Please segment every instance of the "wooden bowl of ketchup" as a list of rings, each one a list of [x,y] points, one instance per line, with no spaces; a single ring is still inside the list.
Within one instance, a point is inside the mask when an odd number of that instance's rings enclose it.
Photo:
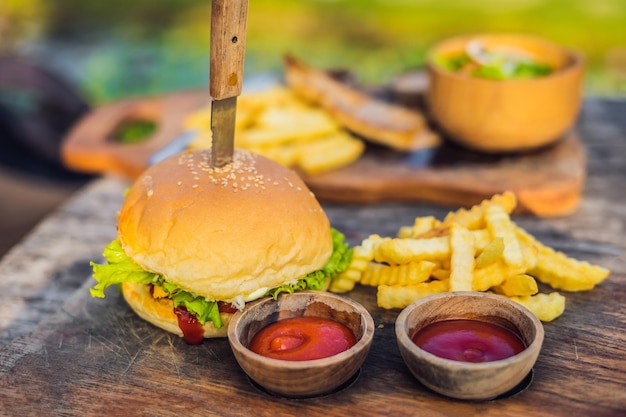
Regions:
[[[489,400],[511,391],[529,376],[539,354],[543,342],[544,332],[541,322],[526,308],[502,296],[486,293],[468,292],[438,294],[419,300],[404,309],[397,318],[395,328],[398,345],[403,359],[409,370],[422,384],[438,393],[452,398],[470,400]]]
[[[367,355],[373,339],[374,325],[372,317],[362,305],[348,298],[321,291],[302,291],[291,294],[280,294],[277,299],[265,298],[250,304],[233,316],[229,324],[228,337],[235,358],[250,379],[270,393],[291,398],[303,398],[325,395],[339,390],[356,377]]]

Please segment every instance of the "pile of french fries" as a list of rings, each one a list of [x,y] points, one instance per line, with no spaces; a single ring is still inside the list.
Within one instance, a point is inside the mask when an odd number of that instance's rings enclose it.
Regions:
[[[262,92],[243,94],[238,99],[235,132],[235,146],[253,151],[291,168],[297,169],[309,175],[318,174],[340,168],[358,160],[366,147],[362,140],[355,137],[337,123],[327,111],[302,100],[296,94],[286,87],[276,86]],[[196,148],[210,148],[212,142],[210,106],[198,110],[190,115],[185,122],[185,129],[195,129],[199,134],[189,147]]]
[[[565,308],[565,297],[557,292],[539,293],[537,281],[547,284],[554,289],[566,291],[580,291],[589,290],[606,279],[610,273],[608,269],[572,258],[543,244],[512,221],[510,215],[517,203],[515,195],[511,192],[503,192],[471,208],[448,213],[443,222],[431,217],[416,217],[413,225],[400,227],[396,238],[371,235],[354,248],[352,261],[349,268],[331,282],[330,291],[341,293],[351,291],[357,283],[377,287],[377,304],[385,309],[402,308],[421,298],[437,293],[461,291],[487,291],[507,297],[527,307],[542,321],[549,322],[560,316]]]

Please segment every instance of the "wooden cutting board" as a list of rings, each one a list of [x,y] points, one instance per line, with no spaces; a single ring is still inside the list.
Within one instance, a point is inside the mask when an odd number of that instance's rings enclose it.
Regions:
[[[518,212],[541,216],[558,216],[572,213],[578,207],[586,175],[586,157],[584,147],[576,132],[570,132],[553,145],[543,149],[519,155],[487,155],[461,148],[447,141],[436,149],[408,152],[399,152],[376,145],[369,145],[361,158],[351,165],[335,171],[314,176],[302,176],[319,199],[330,202],[349,203],[372,203],[386,201],[423,201],[453,206],[470,206],[505,190],[515,191],[519,201]],[[189,90],[161,96],[126,100],[97,108],[78,122],[64,140],[62,147],[62,156],[65,164],[71,169],[92,173],[112,173],[134,179],[148,166],[151,155],[168,143],[181,132],[184,120],[194,110],[209,104],[210,99],[206,90]],[[134,119],[152,120],[158,123],[158,130],[153,136],[138,144],[120,144],[112,140],[112,135],[123,122]]]

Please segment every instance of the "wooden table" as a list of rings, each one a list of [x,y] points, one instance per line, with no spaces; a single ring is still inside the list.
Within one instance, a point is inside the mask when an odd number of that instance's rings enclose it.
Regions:
[[[399,311],[376,308],[374,290],[360,287],[347,295],[369,307],[377,326],[371,351],[358,376],[349,387],[327,396],[296,401],[267,394],[252,384],[238,366],[225,339],[205,341],[201,346],[190,346],[136,318],[112,287],[104,300],[90,298],[88,291],[93,282],[88,261],[101,259],[102,248],[115,237],[115,214],[128,183],[118,178],[104,177],[89,184],[59,210],[52,214],[0,262],[0,415],[107,415],[183,416],[228,415],[243,416],[312,415],[337,416],[421,415],[428,416],[617,416],[626,413],[626,192],[626,101],[587,99],[578,126],[588,153],[588,176],[583,200],[577,212],[567,217],[547,219],[516,216],[515,220],[545,243],[578,258],[603,265],[614,271],[608,280],[590,292],[567,294],[567,310],[558,320],[545,324],[546,338],[529,387],[509,397],[485,402],[464,402],[441,397],[419,384],[403,365],[394,337],[394,322]],[[386,203],[365,205],[323,204],[332,222],[355,245],[372,232],[387,236],[394,235],[400,225],[411,224],[415,216],[432,214],[440,218],[451,208],[425,204]]]

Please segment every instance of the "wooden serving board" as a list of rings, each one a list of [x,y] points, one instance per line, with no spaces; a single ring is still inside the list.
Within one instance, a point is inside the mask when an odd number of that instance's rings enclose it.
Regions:
[[[376,307],[375,288],[359,286],[347,295],[370,309],[376,326],[374,340],[367,358],[359,372],[346,386],[331,394],[319,397],[294,400],[270,394],[251,381],[238,365],[226,339],[205,340],[202,345],[189,346],[183,340],[145,322],[133,313],[115,288],[109,288],[106,299],[91,299],[88,290],[94,280],[89,280],[61,308],[29,333],[0,348],[0,414],[10,416],[36,415],[117,416],[378,416],[504,416],[568,416],[572,415],[617,416],[624,405],[622,344],[623,338],[614,307],[625,294],[622,274],[590,292],[569,294],[567,311],[557,321],[545,324],[546,339],[534,371],[524,384],[502,398],[480,402],[454,400],[437,394],[424,387],[410,374],[401,357],[395,340],[394,323],[399,310],[384,310]]]
[[[454,206],[470,206],[505,190],[514,191],[518,196],[520,212],[532,213],[538,216],[556,216],[568,214],[577,209],[586,178],[586,154],[580,139],[575,132],[571,132],[553,145],[537,151],[516,155],[488,155],[467,150],[446,141],[439,148],[410,152],[400,152],[379,146],[369,144],[363,156],[356,162],[341,169],[314,176],[302,176],[319,199],[330,202],[367,203],[386,201],[424,201]],[[208,91],[192,90],[156,97],[128,100],[111,104],[97,109],[80,120],[64,140],[62,153],[65,164],[72,169],[93,173],[114,173],[133,179],[146,169],[151,156],[181,133],[183,122],[189,113],[209,103]],[[158,123],[158,130],[153,136],[138,144],[116,144],[110,137],[123,121],[134,119],[149,119]]]

